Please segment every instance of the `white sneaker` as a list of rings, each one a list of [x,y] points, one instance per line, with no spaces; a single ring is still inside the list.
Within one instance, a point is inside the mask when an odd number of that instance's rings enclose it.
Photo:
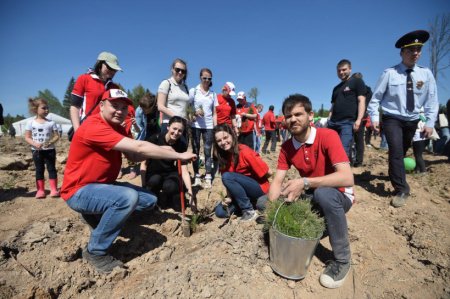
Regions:
[[[204,189],[208,189],[212,188],[212,184],[211,179],[205,179],[203,186]]]
[[[195,180],[193,186],[201,186],[202,182],[201,177],[197,177],[196,175]]]

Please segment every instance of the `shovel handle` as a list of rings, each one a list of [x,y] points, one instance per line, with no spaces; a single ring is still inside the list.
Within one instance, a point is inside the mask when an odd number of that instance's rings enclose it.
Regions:
[[[184,192],[182,175],[181,162],[181,161],[179,158],[177,161],[179,180],[180,197],[182,213],[183,220],[184,222],[185,214],[185,203]]]

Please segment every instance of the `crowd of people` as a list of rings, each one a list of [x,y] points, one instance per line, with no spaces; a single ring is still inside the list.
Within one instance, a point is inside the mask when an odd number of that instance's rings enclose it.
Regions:
[[[188,65],[183,59],[175,59],[170,67],[171,77],[160,82],[156,96],[148,93],[141,98],[135,112],[131,99],[112,80],[117,72],[122,70],[115,54],[101,52],[93,68],[78,77],[73,89],[70,112],[74,133],[64,174],[64,180],[59,194],[55,164],[55,142],[61,137],[54,122],[47,119],[48,105],[44,99],[29,99],[30,110],[36,117],[27,127],[25,139],[31,146],[36,169],[37,198],[45,197],[44,168],[48,170],[52,197],[61,196],[92,229],[89,241],[81,255],[100,272],[107,273],[124,264],[107,253],[128,218],[134,211],[152,210],[155,206],[178,208],[181,193],[185,194],[192,211],[198,209],[194,187],[211,188],[213,180],[219,176],[227,194],[218,201],[214,211],[218,218],[227,218],[234,214],[240,216],[240,221],[253,221],[262,214],[268,201],[278,200],[281,196],[287,201],[295,201],[304,193],[310,197],[314,206],[325,219],[334,257],[320,276],[320,283],[327,288],[337,288],[343,284],[351,266],[351,255],[346,216],[355,199],[352,167],[362,166],[364,159],[364,148],[371,145],[371,136],[381,134],[381,148],[385,140],[389,153],[389,178],[395,190],[391,203],[396,208],[406,204],[410,193],[402,160],[412,144],[419,173],[427,171],[421,156],[433,135],[434,123],[438,116],[438,104],[435,80],[428,69],[417,65],[423,45],[429,37],[428,32],[419,30],[406,34],[398,40],[395,46],[400,49],[401,63],[384,71],[373,92],[365,83],[360,73],[352,74],[352,63],[345,58],[337,63],[337,74],[341,82],[332,90],[330,114],[326,125],[319,121],[315,123],[311,101],[303,94],[289,95],[282,103],[281,114],[275,116],[273,104],[265,114],[262,105],[249,102],[244,91],[237,92],[234,82],[225,82],[217,95],[213,90],[213,71],[203,67],[199,72],[199,83],[190,90],[187,85]],[[142,186],[117,181],[122,166],[122,154],[140,173]],[[448,103],[447,115],[439,114],[440,139],[434,146],[442,153],[449,154]],[[278,153],[277,169],[272,172],[263,157],[271,153]],[[287,179],[286,173],[292,166],[299,172],[299,178]],[[187,169],[192,162],[193,174]],[[191,142],[192,153],[188,150]]]

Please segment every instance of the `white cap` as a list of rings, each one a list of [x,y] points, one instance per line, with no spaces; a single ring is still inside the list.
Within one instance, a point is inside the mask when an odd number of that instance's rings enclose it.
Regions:
[[[232,96],[236,95],[235,89],[235,85],[231,82],[226,82],[225,85],[228,90],[229,90],[229,94]]]
[[[237,98],[238,99],[246,99],[246,95],[244,91],[240,91],[239,93],[238,91]]]

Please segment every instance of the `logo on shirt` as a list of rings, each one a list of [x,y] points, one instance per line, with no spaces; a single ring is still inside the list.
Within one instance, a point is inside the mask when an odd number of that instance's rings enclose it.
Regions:
[[[424,84],[424,82],[423,81],[419,81],[416,83],[416,87],[419,89],[421,89]]]
[[[346,91],[350,91],[351,90],[347,85],[344,90],[344,93]]]

